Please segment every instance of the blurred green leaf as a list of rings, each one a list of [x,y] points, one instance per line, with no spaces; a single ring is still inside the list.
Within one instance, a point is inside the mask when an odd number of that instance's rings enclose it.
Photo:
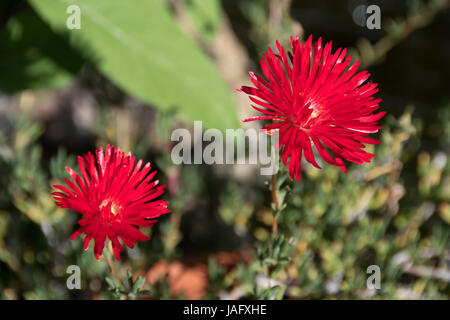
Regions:
[[[10,19],[5,27],[0,33],[0,41],[2,45],[0,49],[0,68],[2,71],[0,75],[0,90],[8,92],[14,92],[26,89],[33,89],[63,87],[71,79],[71,75],[76,72],[81,68],[83,61],[80,55],[73,51],[64,40],[64,36],[54,33],[34,12],[24,12]]]
[[[145,283],[145,278],[141,276],[138,276],[138,277],[134,283],[132,284],[131,293],[135,294],[135,295],[139,293],[141,288]]]
[[[99,0],[95,1],[81,0],[76,1],[52,0],[31,0],[31,4],[55,30],[66,30],[66,19],[70,16],[65,13],[68,5],[77,4],[81,10],[81,29],[69,31],[71,43],[86,54],[94,54],[89,58],[94,61],[100,70],[110,77],[115,83],[140,99],[164,109],[176,109],[185,121],[203,120],[206,127],[215,127],[221,129],[238,127],[235,109],[228,89],[208,57],[197,48],[182,32],[162,1],[136,0],[131,4],[118,0]]]
[[[221,19],[221,12],[220,1],[216,0],[186,0],[186,10],[188,15],[189,15],[198,31],[207,42],[212,42],[214,38],[215,33],[219,26]]]

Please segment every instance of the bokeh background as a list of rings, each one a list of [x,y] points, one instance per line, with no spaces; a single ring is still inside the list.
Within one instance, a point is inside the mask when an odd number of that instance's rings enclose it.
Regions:
[[[158,171],[158,178],[169,187],[164,197],[170,201],[171,214],[164,216],[151,232],[153,238],[122,255],[122,273],[129,269],[145,278],[152,299],[201,298],[243,299],[255,297],[255,288],[267,286],[260,257],[269,238],[272,221],[268,177],[260,176],[257,165],[172,165],[170,134],[174,128],[191,127],[194,120],[202,120],[205,128],[238,128],[241,120],[252,114],[248,99],[233,89],[249,82],[247,70],[260,71],[259,62],[263,52],[277,40],[286,45],[291,35],[320,37],[338,47],[347,47],[379,85],[382,109],[387,112],[379,138],[384,142],[371,149],[377,154],[373,163],[363,166],[351,165],[346,175],[330,165],[319,171],[304,163],[301,182],[286,183],[288,206],[280,217],[279,229],[289,240],[275,258],[280,267],[275,281],[285,288],[283,299],[448,299],[450,294],[450,102],[448,81],[450,75],[449,2],[444,0],[416,1],[192,0],[90,0],[1,0],[0,9],[0,297],[4,299],[111,299],[104,278],[109,271],[105,261],[96,262],[91,250],[84,252],[81,240],[68,241],[80,215],[58,208],[50,198],[51,186],[67,177],[64,166],[76,167],[76,156],[111,143],[151,163]],[[381,29],[369,30],[365,25],[364,6],[377,4],[381,11]],[[72,3],[81,7],[81,30],[66,28],[66,8]],[[66,289],[67,267],[74,264],[81,266],[81,290]],[[367,266],[378,265],[381,270],[381,290],[367,289]]]

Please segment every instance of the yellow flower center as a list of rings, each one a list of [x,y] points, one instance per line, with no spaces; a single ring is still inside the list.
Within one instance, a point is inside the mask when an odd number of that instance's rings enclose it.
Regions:
[[[104,200],[103,200],[99,207],[100,210],[104,208],[110,204],[111,202],[111,207],[110,211],[114,216],[118,214],[120,212],[121,206],[116,203],[110,199],[106,199]]]

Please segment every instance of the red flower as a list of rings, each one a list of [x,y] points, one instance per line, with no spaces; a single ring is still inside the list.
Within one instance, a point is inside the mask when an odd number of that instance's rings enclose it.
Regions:
[[[366,71],[356,73],[360,62],[350,65],[351,56],[346,56],[346,49],[339,48],[333,55],[330,41],[323,48],[321,38],[313,46],[311,37],[301,44],[297,36],[295,40],[291,37],[292,52],[288,52],[288,58],[281,44],[276,42],[279,54],[274,54],[270,47],[261,62],[261,68],[266,78],[265,79],[250,71],[250,79],[256,88],[244,86],[237,90],[248,94],[251,101],[259,106],[251,106],[265,115],[243,120],[248,121],[271,119],[275,122],[267,126],[263,130],[274,130],[279,129],[280,141],[282,148],[282,161],[286,166],[289,158],[289,173],[292,180],[295,175],[300,182],[300,174],[302,153],[307,161],[319,169],[312,148],[313,143],[319,154],[325,161],[346,171],[344,160],[356,163],[370,162],[373,155],[363,150],[366,144],[376,144],[382,142],[366,136],[381,129],[376,123],[386,112],[373,113],[379,108],[378,103],[382,100],[371,97],[378,91],[376,83],[364,83],[370,76]]]
[[[52,192],[56,202],[60,207],[74,210],[84,215],[78,222],[81,227],[71,236],[71,241],[83,232],[85,236],[84,247],[86,251],[91,239],[95,240],[94,254],[97,259],[101,256],[107,237],[112,242],[112,246],[115,257],[120,260],[119,251],[124,250],[118,238],[126,245],[132,249],[137,241],[150,240],[147,236],[140,232],[138,227],[151,227],[159,216],[169,212],[166,200],[153,200],[163,194],[165,186],[158,186],[159,180],[150,182],[156,173],[155,171],[149,174],[151,167],[149,162],[142,167],[143,161],[139,160],[135,166],[135,157],[130,154],[126,155],[118,148],[108,145],[105,153],[101,147],[96,153],[96,162],[91,152],[78,159],[81,174],[81,178],[73,169],[66,167],[66,169],[74,181],[65,178],[68,188],[58,185],[53,186],[63,192]]]

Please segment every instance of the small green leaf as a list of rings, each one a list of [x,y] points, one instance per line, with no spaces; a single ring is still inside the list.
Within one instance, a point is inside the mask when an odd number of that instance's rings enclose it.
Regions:
[[[131,291],[132,293],[137,294],[142,286],[144,285],[145,281],[146,281],[144,277],[140,276],[139,276],[133,284],[132,287]]]
[[[107,277],[106,275],[105,280],[111,290],[113,290],[117,287],[117,283],[116,283],[115,279],[112,278],[108,276]]]

